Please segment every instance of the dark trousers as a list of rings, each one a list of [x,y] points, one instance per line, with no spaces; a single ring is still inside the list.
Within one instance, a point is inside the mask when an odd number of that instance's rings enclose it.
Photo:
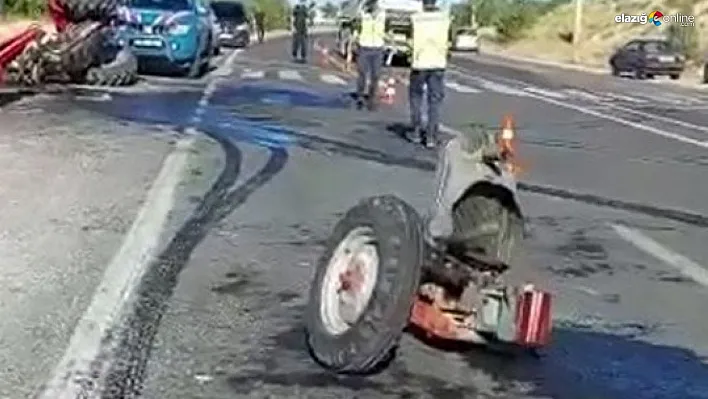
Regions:
[[[434,70],[413,70],[410,72],[409,97],[409,101],[412,127],[416,129],[424,130],[427,137],[433,138],[437,136],[439,131],[440,107],[444,98],[444,69],[436,69]],[[427,127],[422,127],[422,109],[425,92],[427,86]]]
[[[307,57],[307,32],[294,32],[292,40],[292,54],[293,58],[298,59],[305,60]]]
[[[259,42],[263,42],[264,38],[264,34],[265,34],[264,30],[264,26],[261,22],[257,27],[257,37]]]
[[[357,93],[360,99],[367,95],[371,104],[376,101],[377,93],[377,89],[383,61],[383,49],[376,47],[359,47],[357,55],[357,68],[358,72],[357,87]],[[367,91],[366,83],[368,77],[369,85]]]

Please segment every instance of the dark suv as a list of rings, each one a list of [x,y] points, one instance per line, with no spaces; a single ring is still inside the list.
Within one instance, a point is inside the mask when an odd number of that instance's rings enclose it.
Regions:
[[[679,79],[685,68],[685,58],[678,49],[671,45],[670,41],[663,39],[636,39],[630,41],[612,55],[609,62],[612,69],[612,73],[617,76],[624,73],[629,73],[637,79],[652,78],[659,75],[668,75],[674,80]]]
[[[219,43],[225,47],[247,47],[250,43],[251,30],[250,23],[246,10],[242,3],[221,0],[223,1],[214,1],[210,3],[216,17],[217,22],[220,26]]]

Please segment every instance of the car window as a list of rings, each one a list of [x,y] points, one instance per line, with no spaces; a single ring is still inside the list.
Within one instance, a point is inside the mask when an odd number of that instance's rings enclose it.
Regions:
[[[189,0],[129,0],[129,6],[137,8],[154,9],[158,10],[173,11],[178,11],[187,10],[191,8],[192,4]]]
[[[624,46],[623,50],[628,51],[634,51],[639,50],[640,46],[639,47],[639,42],[630,42]]]
[[[650,53],[660,53],[667,52],[671,51],[671,47],[669,43],[664,41],[648,41],[644,43],[643,48],[644,51]]]
[[[457,31],[457,35],[465,35],[476,36],[477,34],[477,33],[476,29],[468,28],[462,28],[464,29],[460,29]]]
[[[230,2],[213,2],[211,5],[212,8],[217,17],[221,19],[228,19],[240,21],[245,21],[246,17],[246,13],[244,8],[242,4],[238,3]]]

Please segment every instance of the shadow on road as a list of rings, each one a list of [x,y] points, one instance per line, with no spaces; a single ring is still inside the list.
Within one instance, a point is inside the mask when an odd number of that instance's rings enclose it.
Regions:
[[[540,359],[529,356],[510,356],[493,352],[477,347],[461,347],[459,358],[446,365],[444,360],[433,358],[424,361],[432,367],[447,367],[454,371],[460,359],[470,376],[470,384],[456,384],[443,379],[417,374],[407,370],[403,361],[396,361],[379,375],[371,377],[348,377],[338,376],[319,368],[308,356],[302,327],[296,326],[269,337],[266,341],[267,350],[261,360],[262,368],[240,371],[227,379],[229,384],[237,394],[254,394],[258,390],[279,387],[303,389],[329,388],[336,393],[341,390],[409,398],[419,397],[423,394],[438,398],[459,398],[477,394],[481,397],[509,398],[523,396],[551,398],[653,399],[666,398],[698,399],[708,397],[708,369],[703,360],[690,350],[645,342],[637,335],[621,335],[595,331],[579,326],[562,326],[554,330],[554,342]],[[480,374],[494,382],[493,392],[482,392],[474,383],[474,376]],[[292,362],[300,365],[293,371]],[[302,307],[296,307],[296,311],[302,311]]]

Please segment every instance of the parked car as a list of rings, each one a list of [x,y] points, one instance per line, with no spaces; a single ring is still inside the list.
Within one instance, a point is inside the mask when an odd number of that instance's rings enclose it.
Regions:
[[[671,42],[665,39],[634,39],[627,43],[613,54],[609,61],[612,70],[612,74],[616,76],[627,73],[638,79],[653,78],[654,76],[667,75],[672,79],[679,79],[685,68],[685,64],[686,60],[679,50],[672,46]]]
[[[211,6],[213,10],[220,27],[219,44],[225,47],[246,47],[250,45],[251,37],[251,28],[246,10],[242,3],[222,0],[212,2]]]
[[[479,52],[479,39],[477,29],[469,27],[464,27],[456,30],[453,36],[452,46],[453,50],[458,51],[468,51]]]
[[[141,69],[175,70],[193,78],[199,77],[208,70],[214,50],[214,40],[209,7],[201,0],[127,0],[126,6],[121,7],[120,13],[119,40],[128,45],[136,56]]]

